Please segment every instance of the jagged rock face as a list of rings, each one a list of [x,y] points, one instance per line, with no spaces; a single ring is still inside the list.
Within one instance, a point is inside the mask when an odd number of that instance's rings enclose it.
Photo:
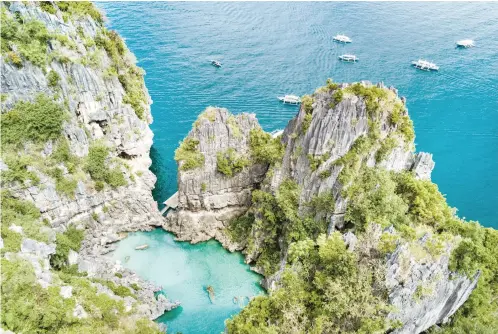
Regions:
[[[284,179],[290,178],[297,182],[302,190],[300,194],[300,205],[307,203],[313,196],[332,190],[336,202],[335,213],[331,217],[331,228],[341,225],[347,202],[341,195],[342,185],[337,178],[343,167],[333,163],[349,152],[356,139],[369,134],[369,118],[365,101],[357,96],[350,94],[345,94],[341,102],[331,109],[330,104],[333,98],[332,91],[317,91],[313,96],[313,117],[308,129],[304,131],[303,127],[305,122],[306,114],[305,108],[301,108],[297,116],[286,127],[282,139],[286,147],[285,153],[281,167],[276,167],[270,184],[271,191],[275,191]],[[416,170],[419,178],[430,179],[430,174],[434,166],[431,154],[423,153],[414,154],[412,150],[413,143],[405,143],[401,137],[396,134],[397,126],[389,124],[388,118],[394,102],[403,103],[398,97],[396,88],[389,88],[387,101],[382,107],[383,111],[380,121],[380,140],[394,134],[398,139],[398,144],[385,159],[376,163],[375,154],[378,148],[371,149],[365,159],[369,167],[378,166],[392,171]],[[311,168],[309,156],[320,157],[329,154],[328,158],[320,164],[314,172]],[[320,177],[321,172],[330,170],[330,176],[325,178]],[[363,85],[370,87],[370,83],[364,81]],[[342,89],[349,86],[346,84],[341,84]],[[381,83],[377,87],[384,87]]]
[[[255,186],[261,182],[265,176],[268,166],[263,164],[252,163],[241,171],[231,176],[226,176],[217,169],[217,154],[231,148],[241,157],[250,159],[249,142],[249,134],[252,129],[261,129],[254,114],[231,115],[226,109],[208,108],[198,119],[186,139],[195,139],[199,140],[198,150],[205,156],[204,166],[190,170],[181,170],[182,161],[179,165],[178,178],[178,190],[179,202],[177,212],[168,215],[167,222],[164,227],[168,230],[174,232],[180,240],[189,240],[194,243],[215,238],[223,242],[228,242],[225,236],[220,232],[228,221],[243,214],[251,204],[251,193]]]
[[[105,29],[88,15],[65,21],[60,11],[50,14],[31,3],[12,2],[8,8],[8,16],[18,12],[24,20],[38,20],[45,25],[49,33],[64,35],[75,45],[71,49],[54,39],[50,41],[47,52],[69,58],[68,62],[60,62],[55,58],[42,68],[24,60],[20,68],[12,65],[4,55],[0,58],[2,105],[2,112],[8,111],[19,101],[33,101],[38,94],[42,93],[65,105],[69,111],[69,116],[63,125],[63,134],[68,141],[71,154],[81,158],[82,163],[88,154],[90,145],[98,141],[109,148],[109,159],[121,159],[128,167],[121,168],[128,185],[114,188],[108,186],[102,191],[96,190],[88,173],[80,174],[74,199],[56,192],[56,180],[33,167],[29,167],[40,179],[39,184],[30,186],[14,183],[3,186],[16,198],[32,201],[49,223],[53,234],[64,231],[71,225],[86,227],[86,234],[79,254],[71,254],[70,263],[77,264],[83,272],[89,263],[93,264],[92,276],[113,279],[116,283],[127,285],[128,281],[120,282],[114,275],[114,263],[102,256],[114,248],[113,242],[120,240],[122,231],[148,230],[153,225],[160,226],[163,220],[151,193],[157,177],[149,170],[151,163],[149,155],[153,134],[149,127],[152,120],[150,112],[151,99],[143,83],[142,88],[148,101],[143,104],[144,116],[140,119],[130,104],[123,102],[126,92],[117,75],[106,75],[105,71],[112,63],[111,58],[103,48],[87,45],[85,39],[93,40]],[[177,305],[165,300],[156,300],[153,293],[157,288],[134,275],[132,282],[147,287],[138,294],[141,302],[136,304],[144,316],[154,319]],[[30,250],[34,244],[28,239],[24,239],[21,257],[28,258],[43,277],[38,277],[45,287],[51,282],[48,261],[50,253],[39,254]],[[48,141],[40,153],[43,158],[52,153],[55,142]],[[59,78],[56,88],[50,86],[46,75],[51,72],[57,73]],[[124,56],[126,64],[134,64],[134,57],[127,49]],[[55,244],[45,245],[43,249],[52,249]],[[89,64],[88,60],[92,55],[96,60]],[[30,154],[30,148],[26,147],[24,154]],[[3,171],[9,167],[0,162]],[[64,175],[69,173],[63,165]],[[35,264],[39,260],[44,266]]]
[[[350,93],[345,93],[341,102],[331,107],[334,90],[319,89],[313,96],[311,122],[304,104],[296,117],[289,122],[282,136],[285,152],[282,162],[275,165],[265,174],[265,169],[246,169],[242,177],[227,179],[216,171],[216,153],[231,146],[241,152],[247,152],[247,131],[243,129],[244,139],[234,140],[231,136],[226,111],[217,111],[215,121],[211,122],[203,117],[187,138],[199,138],[199,146],[206,159],[205,166],[189,172],[179,171],[178,181],[180,200],[179,211],[169,213],[166,229],[173,231],[183,240],[199,241],[214,237],[222,242],[225,247],[231,249],[241,249],[244,245],[235,245],[222,234],[227,207],[238,208],[227,215],[231,217],[243,213],[250,205],[250,191],[256,186],[275,195],[284,180],[291,179],[299,185],[299,210],[305,210],[305,205],[315,196],[328,192],[333,194],[335,201],[335,211],[328,216],[329,232],[343,227],[347,201],[342,195],[343,185],[339,178],[344,163],[336,163],[349,152],[360,137],[371,136],[371,120],[365,99]],[[458,239],[445,243],[445,248],[440,256],[423,258],[413,248],[424,249],[428,236],[418,240],[398,245],[395,251],[387,259],[385,269],[385,280],[390,302],[396,310],[389,315],[392,320],[401,320],[402,325],[395,333],[419,333],[436,324],[444,322],[463,304],[477,284],[478,275],[471,279],[449,272],[448,265],[451,251],[458,243]],[[407,142],[406,137],[398,129],[399,123],[392,124],[389,119],[395,104],[404,106],[405,100],[399,98],[394,87],[387,90],[387,98],[380,107],[379,133],[375,142],[367,152],[362,152],[361,160],[369,167],[378,167],[396,172],[411,171],[416,178],[429,180],[434,164],[431,153],[413,153],[414,141]],[[264,279],[263,284],[270,290],[276,289],[287,261],[287,250],[278,235],[281,248],[279,271]],[[257,259],[265,232],[252,225],[251,235],[255,237],[250,251],[246,249],[246,262],[250,263]],[[379,159],[376,153],[381,148],[382,140],[395,137],[395,144],[383,158]],[[354,252],[362,246],[357,244],[357,238],[351,231],[343,235],[349,250]],[[378,243],[383,231],[379,224],[371,223],[370,239]],[[256,120],[252,117],[246,128],[259,127]],[[314,157],[321,160],[317,167],[311,167]],[[205,195],[200,189],[205,180],[208,184]],[[383,233],[397,233],[392,226]],[[347,83],[338,86],[346,92]],[[363,87],[371,87],[371,83],[363,82]],[[253,269],[262,273],[262,267]],[[260,215],[255,209],[256,218]],[[385,89],[380,83],[377,87]]]
[[[406,244],[398,246],[394,253],[390,254],[387,261],[386,283],[389,290],[389,301],[397,309],[390,314],[390,318],[400,320],[404,326],[393,333],[411,334],[423,332],[435,324],[446,323],[449,319],[468,298],[476,286],[480,275],[480,271],[471,279],[461,275],[451,273],[448,268],[450,253],[455,244],[449,242],[444,253],[438,258],[423,259],[415,257]],[[422,248],[426,242],[427,235],[416,242]]]

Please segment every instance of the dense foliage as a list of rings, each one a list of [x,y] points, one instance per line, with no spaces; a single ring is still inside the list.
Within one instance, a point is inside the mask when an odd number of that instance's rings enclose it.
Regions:
[[[316,240],[306,239],[292,244],[289,253],[289,265],[282,275],[281,287],[269,296],[256,297],[238,316],[226,322],[229,333],[380,333],[397,326],[397,323],[390,323],[386,318],[389,308],[384,297],[385,291],[375,289],[382,277],[379,273],[369,267],[377,263],[375,259],[368,263],[361,262],[356,253],[348,251],[340,234],[337,232],[328,237],[322,234]]]
[[[222,152],[217,152],[217,170],[226,176],[231,177],[236,174],[242,171],[245,167],[249,165],[249,160],[243,156],[239,156],[233,148],[230,148]]]
[[[29,96],[30,101],[18,101],[11,110],[1,110],[1,137],[2,161],[9,169],[2,168],[1,231],[3,246],[1,253],[1,307],[0,328],[18,333],[127,333],[160,334],[157,324],[137,314],[138,303],[127,311],[123,302],[112,296],[97,291],[98,284],[108,287],[116,296],[137,298],[134,292],[141,288],[136,284],[122,286],[116,275],[111,281],[86,277],[86,273],[79,272],[76,265],[69,266],[68,259],[71,250],[78,251],[82,242],[84,231],[75,227],[84,226],[84,222],[57,224],[58,229],[66,229],[64,233],[53,234],[54,229],[49,219],[60,218],[52,216],[42,219],[40,211],[32,201],[20,200],[52,184],[47,179],[55,180],[55,189],[59,195],[73,197],[78,183],[86,188],[92,184],[88,173],[95,181],[95,188],[102,189],[106,183],[113,187],[126,184],[121,159],[111,157],[109,149],[99,142],[92,142],[92,136],[83,125],[75,123],[76,117],[70,119],[67,111],[69,102],[62,97],[75,94],[74,75],[68,72],[48,68],[54,60],[64,64],[75,62],[95,67],[106,64],[98,59],[104,48],[87,35],[77,20],[93,19],[98,23],[93,27],[109,41],[105,48],[114,56],[113,73],[118,76],[126,91],[125,103],[130,103],[141,118],[146,117],[137,100],[147,103],[143,86],[142,72],[133,65],[134,60],[126,51],[126,47],[117,34],[106,31],[101,25],[104,16],[89,2],[25,2],[17,6],[39,7],[47,13],[55,14],[76,27],[76,34],[61,35],[48,32],[43,22],[27,18],[23,10],[13,13],[7,11],[8,3],[0,4],[2,29],[0,42],[2,58],[17,67],[30,66],[27,62],[39,67],[32,70],[44,72],[52,96]],[[39,242],[56,244],[56,253],[46,258],[32,254],[18,254],[28,238]],[[66,139],[64,128],[73,129],[78,126],[86,132],[86,137],[91,143],[88,157],[79,158],[74,154],[82,154],[71,145],[77,145],[69,132]],[[61,286],[72,286],[72,296],[61,297]],[[1,93],[2,108],[9,97],[17,98],[17,94]],[[61,46],[71,49],[71,59],[59,52]],[[77,307],[88,316],[80,319],[74,315]],[[62,76],[69,87],[69,92],[61,90]],[[84,41],[85,48],[77,48],[76,42]],[[49,287],[41,286],[50,277]],[[140,90],[139,96],[134,98],[135,90]],[[77,205],[74,201],[67,205]]]
[[[26,141],[45,142],[48,140],[58,138],[61,134],[63,122],[67,118],[67,114],[63,107],[45,95],[41,94],[36,97],[35,102],[20,101],[15,105],[13,109],[1,115],[2,141],[2,146],[6,144],[11,144],[18,145]]]
[[[123,173],[119,167],[115,167],[111,168],[108,165],[108,161],[109,149],[105,146],[99,143],[95,143],[90,146],[88,155],[86,159],[86,171],[91,175],[92,179],[98,182],[105,182],[114,188],[126,185],[127,183],[124,177]]]
[[[343,167],[338,177],[343,186],[341,195],[349,201],[344,217],[346,228],[353,231],[358,238],[359,249],[352,252],[347,249],[339,231],[325,238],[328,219],[323,220],[334,211],[334,198],[331,193],[324,192],[298,208],[300,188],[290,179],[285,180],[274,194],[261,190],[253,191],[254,220],[244,217],[229,224],[228,233],[234,240],[247,242],[246,252],[255,260],[255,264],[268,277],[277,272],[280,278],[278,289],[265,296],[257,297],[238,315],[227,322],[228,332],[236,333],[386,333],[402,324],[388,321],[386,315],[397,311],[389,306],[383,277],[386,255],[395,251],[399,244],[406,244],[415,260],[437,259],[446,252],[448,244],[453,245],[449,270],[473,278],[480,274],[479,282],[469,299],[440,330],[445,333],[495,333],[498,329],[498,297],[498,275],[498,232],[458,218],[434,183],[427,180],[418,180],[409,172],[396,173],[366,166],[367,158],[374,152],[377,163],[383,161],[395,147],[405,144],[408,149],[414,140],[413,126],[403,105],[383,89],[356,84],[343,89],[343,94],[336,95],[338,100],[349,94],[358,95],[364,100],[369,118],[369,133],[357,139],[348,153],[333,163]],[[421,284],[412,295],[416,304],[433,294],[433,286]],[[378,239],[371,239],[372,222],[383,228],[394,226],[395,234],[383,232]],[[330,156],[308,156],[311,171],[317,170]],[[312,97],[303,97],[303,108],[310,119],[302,121],[304,126],[312,120]],[[386,138],[380,137],[380,127],[386,117],[394,131]],[[338,87],[331,82],[319,91],[336,91]],[[328,169],[320,173],[325,179],[331,175]],[[422,245],[419,240],[423,235],[427,237]],[[281,267],[281,259],[286,259],[285,267]]]
[[[180,145],[175,152],[175,160],[181,162],[179,169],[185,171],[200,167],[204,165],[205,159],[204,155],[198,150],[199,140],[195,138],[186,138]]]
[[[260,128],[250,130],[250,140],[249,142],[250,146],[251,156],[254,161],[258,163],[265,163],[273,165],[274,164],[281,161],[284,154],[284,147],[281,142],[280,138],[272,138],[272,136],[264,131]]]

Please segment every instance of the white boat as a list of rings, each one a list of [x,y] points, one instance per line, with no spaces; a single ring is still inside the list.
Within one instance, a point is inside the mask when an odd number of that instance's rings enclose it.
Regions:
[[[149,246],[148,244],[145,244],[135,247],[135,250],[143,250],[148,248]]]
[[[216,60],[212,60],[211,63],[212,65],[216,67],[220,67],[222,66],[221,62],[220,62]]]
[[[283,134],[284,130],[280,129],[278,129],[273,131],[269,134],[271,134],[272,138],[276,138],[281,135]]]
[[[283,96],[278,97],[279,100],[285,104],[286,103],[293,104],[297,104],[301,103],[301,98],[295,95],[284,95],[286,96],[281,97]]]
[[[333,41],[335,41],[341,43],[351,43],[352,41],[352,39],[345,35],[337,34],[339,35],[337,35],[333,37]]]
[[[355,55],[349,54],[345,54],[338,57],[341,61],[348,62],[355,62],[359,60]]]
[[[439,66],[435,65],[437,64],[424,60],[420,59],[416,61],[411,62],[413,63],[411,64],[416,68],[421,70],[430,71],[437,71],[439,70]]]
[[[473,40],[469,39],[464,39],[466,40],[461,40],[456,42],[457,47],[462,48],[467,48],[474,47],[475,45]]]

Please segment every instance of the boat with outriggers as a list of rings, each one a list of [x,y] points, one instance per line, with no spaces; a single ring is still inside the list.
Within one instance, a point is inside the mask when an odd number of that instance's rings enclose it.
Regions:
[[[475,44],[473,40],[469,39],[463,39],[465,40],[460,40],[456,42],[457,47],[460,48],[470,48],[475,46]]]
[[[220,62],[216,60],[212,60],[211,62],[211,66],[212,65],[218,68],[222,66],[221,62]]]
[[[281,96],[277,97],[279,100],[285,104],[296,104],[296,105],[301,103],[301,100],[299,96],[293,95],[284,95],[286,96]]]
[[[438,66],[434,63],[421,59],[412,62],[412,66],[413,66],[418,69],[428,71],[439,71],[439,66]]]
[[[339,59],[340,60],[344,62],[356,62],[360,59],[355,55],[349,54],[345,54],[338,57]]]
[[[344,43],[344,44],[353,42],[352,41],[352,39],[345,35],[339,34],[333,37],[333,41],[340,43]]]

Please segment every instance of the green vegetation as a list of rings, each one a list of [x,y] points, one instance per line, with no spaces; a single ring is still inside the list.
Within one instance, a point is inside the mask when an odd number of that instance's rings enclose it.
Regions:
[[[109,149],[105,146],[99,143],[92,143],[89,149],[88,155],[86,158],[86,163],[85,168],[95,182],[97,190],[101,189],[103,185],[102,183],[97,184],[99,182],[105,182],[114,188],[127,185],[127,183],[121,170],[119,167],[109,168],[107,161],[109,153]]]
[[[205,111],[200,114],[197,119],[194,123],[194,127],[198,127],[202,121],[202,120],[206,119],[210,121],[210,122],[214,122],[216,118],[216,108],[212,107],[208,107]]]
[[[318,156],[313,156],[312,154],[308,154],[307,157],[310,165],[310,169],[313,171],[315,171],[319,168],[321,164],[327,161],[330,157],[330,153],[328,152],[325,153],[325,154]]]
[[[202,182],[204,183],[201,183],[201,191],[204,192],[206,191],[207,187],[206,183]]]
[[[13,109],[1,115],[2,141],[2,146],[8,144],[19,145],[30,140],[34,142],[41,143],[51,139],[57,139],[61,134],[63,122],[67,118],[67,114],[61,106],[45,95],[41,94],[36,97],[35,102],[18,101]]]
[[[378,276],[370,274],[368,266],[377,263],[373,260],[367,264],[360,262],[356,254],[348,251],[339,233],[337,231],[328,238],[321,234],[315,241],[308,239],[292,244],[289,257],[291,261],[290,267],[284,271],[279,289],[267,296],[260,296],[255,299],[235,317],[227,321],[228,333],[380,333],[396,327],[397,323],[390,323],[386,318],[389,308],[383,296],[385,291],[374,287],[380,282]]]
[[[237,122],[236,118],[233,115],[228,118],[227,123],[232,134],[235,138],[239,138],[239,139],[243,137],[241,130]]]
[[[42,226],[40,222],[40,211],[36,208],[32,202],[17,199],[9,192],[5,190],[2,190],[1,195],[1,235],[4,242],[4,247],[3,251],[10,251],[12,252],[19,251],[21,242],[21,235],[13,231],[9,230],[10,225],[21,226],[25,237],[40,241],[47,242],[47,235],[41,229]]]
[[[83,1],[73,2],[75,1],[57,1],[56,3],[59,8],[63,13],[63,17],[77,19],[86,15],[88,15],[98,23],[101,24],[103,23],[103,17],[100,11],[96,8],[95,8],[91,2]]]
[[[233,219],[229,222],[228,227],[224,230],[227,235],[234,241],[238,243],[244,243],[248,237],[255,220],[254,214],[250,213],[246,215]]]
[[[389,155],[393,150],[394,148],[398,146],[398,142],[396,138],[391,136],[390,136],[381,142],[381,143],[380,147],[376,153],[376,154],[375,158],[377,163],[381,162],[382,161],[389,156]]]
[[[331,170],[325,170],[321,172],[320,171],[319,178],[321,179],[325,179],[331,176]]]
[[[7,14],[7,10],[4,6],[0,6],[1,14],[2,27],[0,43],[1,53],[7,54],[12,63],[18,67],[22,66],[21,56],[27,60],[38,66],[44,65],[47,61],[47,43],[51,37],[44,24],[35,20],[24,21],[20,18]]]
[[[58,270],[60,270],[68,266],[68,257],[70,250],[79,251],[82,241],[84,237],[84,231],[78,229],[71,225],[64,233],[57,234],[56,239],[56,253],[51,256],[50,261],[52,267]]]
[[[101,279],[92,279],[93,282],[102,284],[103,285],[107,287],[116,295],[123,298],[128,296],[137,299],[136,295],[127,287],[115,284],[114,282]]]
[[[344,94],[342,90],[343,89],[336,89],[332,96],[332,101],[329,106],[331,108],[335,108],[336,105],[340,103],[343,99]]]
[[[231,177],[236,174],[242,171],[245,167],[249,165],[249,160],[243,156],[239,156],[233,148],[229,148],[223,152],[217,152],[217,170],[226,176]]]
[[[250,138],[249,142],[250,146],[251,156],[254,161],[258,163],[264,163],[268,164],[273,165],[281,161],[284,154],[284,147],[281,142],[280,138],[274,138],[268,133],[265,132],[260,128],[250,130]]]
[[[195,138],[186,138],[180,145],[175,152],[175,157],[174,157],[177,162],[181,162],[179,169],[183,171],[194,169],[200,167],[204,165],[205,159],[204,155],[198,150],[199,140]]]
[[[69,177],[65,177],[63,174],[63,170],[59,168],[55,167],[51,172],[51,176],[55,178],[56,182],[56,191],[61,194],[63,194],[68,197],[70,198],[74,198],[74,193],[77,187],[77,182],[78,181],[73,178]]]
[[[49,1],[40,1],[40,8],[44,11],[50,14],[56,14],[57,10],[57,8]]]
[[[29,156],[21,155],[23,156],[15,155],[8,155],[4,153],[4,161],[9,169],[1,172],[2,180],[2,185],[5,183],[15,182],[19,182],[24,185],[27,181],[31,181],[31,185],[37,185],[39,182],[39,178],[37,174],[33,171],[29,170],[28,167],[32,164],[32,160]]]
[[[145,94],[143,78],[144,71],[129,61],[129,57],[126,57],[127,48],[119,35],[114,31],[109,31],[104,28],[101,32],[95,39],[95,44],[99,47],[103,48],[112,61],[112,65],[108,69],[108,74],[112,76],[117,76],[126,93],[123,99],[123,102],[131,105],[139,119],[145,119],[145,108],[144,106],[148,104],[147,96]]]
[[[57,144],[57,146],[53,152],[51,156],[57,163],[63,163],[67,168],[70,173],[74,173],[79,163],[79,159],[70,152],[69,143],[65,138],[61,138]]]
[[[52,72],[51,70],[47,76],[47,79],[49,87],[56,88],[58,84],[60,79],[60,77],[57,72],[56,73],[53,69]]]

